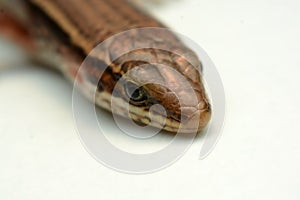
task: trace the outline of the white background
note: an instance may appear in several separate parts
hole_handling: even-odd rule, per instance
[[[148,5],[147,9],[171,27],[191,38],[203,47],[215,63],[222,77],[225,88],[227,102],[226,106],[227,112],[222,136],[213,152],[203,160],[198,160],[201,144],[205,138],[201,137],[181,159],[170,167],[156,173],[144,175],[133,175],[123,174],[104,167],[90,156],[81,144],[76,132],[72,115],[71,102],[72,86],[60,74],[43,67],[33,66],[24,62],[18,51],[4,41],[0,43],[0,88],[0,200],[29,199],[145,199],[203,199],[208,200],[217,199],[224,200],[283,199],[296,200],[300,199],[300,131],[299,127],[300,111],[300,77],[300,1],[284,0],[231,0],[225,1],[179,0],[168,1],[158,6]]]

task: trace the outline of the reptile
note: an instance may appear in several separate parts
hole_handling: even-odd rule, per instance
[[[165,131],[176,132],[180,127],[181,132],[188,133],[195,131],[200,132],[209,122],[211,118],[211,106],[203,82],[200,60],[194,52],[188,47],[174,34],[170,31],[150,31],[139,38],[139,28],[151,27],[160,29],[167,27],[153,17],[130,2],[123,0],[15,0],[0,0],[0,34],[4,35],[22,45],[31,57],[54,67],[60,71],[70,80],[74,82],[79,73],[79,69],[84,60],[87,73],[82,77],[84,83],[81,89],[84,94],[88,92],[87,86],[96,87],[95,101],[96,105],[124,117],[129,117],[139,124],[147,125],[150,121],[154,121],[153,126],[162,127]],[[129,30],[133,30],[119,38],[110,42],[108,48],[104,48],[90,54],[97,45],[114,35]],[[150,108],[157,103],[166,108],[164,113],[157,111],[150,116]],[[112,99],[116,99],[118,103],[112,108],[110,103]],[[116,58],[117,52],[127,52]],[[130,112],[124,112],[125,106],[129,107]],[[117,84],[121,79],[123,81],[121,85]],[[148,48],[136,48],[136,47],[144,46]],[[166,119],[162,125],[162,117]],[[128,53],[127,49],[134,49]],[[173,70],[168,70],[166,66]]]

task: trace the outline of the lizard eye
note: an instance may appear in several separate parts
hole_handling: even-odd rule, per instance
[[[130,99],[131,100],[136,102],[140,102],[146,100],[147,98],[147,97],[145,93],[142,88],[143,87],[140,87],[134,83],[130,82],[126,82],[125,85],[125,90],[127,95]]]

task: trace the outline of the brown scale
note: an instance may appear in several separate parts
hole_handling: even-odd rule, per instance
[[[162,26],[161,24],[151,17],[141,13],[138,9],[128,3],[124,3],[124,1],[116,0],[101,0],[99,1],[87,0],[91,2],[86,3],[86,0],[76,0],[76,5],[73,0],[63,0],[65,1],[57,0],[48,1],[42,0],[31,0],[34,4],[41,8],[46,12],[58,23],[61,28],[71,36],[73,42],[80,47],[87,53],[88,53],[100,42],[104,40],[111,35],[127,30],[130,28],[145,27]],[[102,26],[103,31],[99,30]],[[121,6],[116,6],[120,4]]]

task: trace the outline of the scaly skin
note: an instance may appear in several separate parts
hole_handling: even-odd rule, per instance
[[[22,17],[20,26],[26,33],[18,34],[18,36],[29,43],[24,45],[31,53],[36,58],[54,66],[70,79],[74,81],[80,66],[87,55],[91,55],[85,62],[85,75],[81,76],[83,89],[83,93],[88,94],[87,88],[97,87],[96,98],[96,104],[122,116],[129,117],[142,124],[148,124],[150,120],[149,109],[153,104],[160,104],[168,111],[164,113],[158,111],[151,115],[152,126],[163,127],[166,131],[176,132],[181,125],[181,132],[189,133],[203,129],[210,120],[211,110],[205,91],[199,71],[201,67],[201,63],[193,51],[188,48],[170,31],[150,30],[145,33],[139,30],[131,31],[107,43],[105,48],[98,49],[90,54],[93,49],[101,42],[113,35],[132,28],[153,27],[164,27],[161,23],[129,4],[122,0],[75,0],[66,0],[62,1],[56,0],[49,1],[41,0],[31,0],[22,4],[18,12],[13,12],[15,19]],[[127,91],[134,86],[143,86],[134,92],[135,97],[130,97]],[[110,102],[114,100],[118,106],[111,108]],[[162,124],[162,117],[166,117],[166,124]],[[121,77],[123,85],[117,84]],[[129,106],[130,113],[125,112],[127,106]],[[99,81],[100,73],[104,74]],[[125,53],[120,57],[116,56]]]

